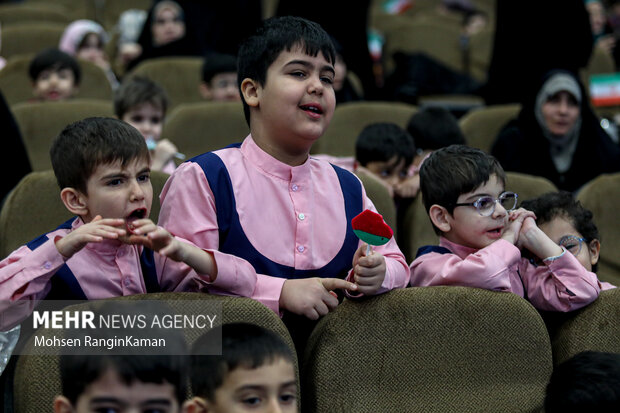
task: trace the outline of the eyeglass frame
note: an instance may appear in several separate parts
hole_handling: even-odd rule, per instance
[[[569,252],[575,256],[576,256],[580,253],[584,243],[588,243],[587,239],[582,237],[579,237],[575,235],[566,235],[562,237],[561,237],[558,243],[558,245],[562,247]],[[574,239],[578,241],[579,245],[579,249],[575,252],[574,252],[562,245],[562,242],[567,239]]]
[[[503,198],[501,197],[510,194],[514,194],[514,205],[511,209],[507,209],[507,213],[515,209],[517,205],[518,198],[518,194],[514,192],[510,191],[504,191],[497,197],[499,198],[494,198],[490,196],[482,196],[472,202],[468,203],[457,203],[453,204],[453,208],[460,206],[474,206],[478,212],[481,216],[491,216],[495,211],[496,206],[498,202]],[[490,198],[494,201],[493,206],[490,213],[486,215],[481,212],[479,207],[480,201],[485,198]]]

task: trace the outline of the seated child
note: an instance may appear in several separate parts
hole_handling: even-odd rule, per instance
[[[199,92],[205,99],[218,102],[225,101],[234,101],[239,102],[241,99],[237,84],[237,61],[236,56],[218,53],[210,53],[205,57],[201,72],[202,76],[202,81],[199,86]]]
[[[457,120],[447,109],[440,107],[428,107],[421,109],[412,115],[408,122],[406,129],[412,137],[416,148],[416,153],[414,157],[413,164],[415,167],[419,168],[423,160],[434,150],[454,144],[466,144],[465,139]]]
[[[125,79],[115,93],[114,100],[114,108],[117,118],[126,122],[137,129],[147,141],[147,145],[151,151],[152,162],[151,169],[171,174],[176,167],[174,158],[178,152],[176,146],[167,139],[161,139],[162,130],[168,104],[168,98],[164,89],[152,80],[142,76],[132,76]]]
[[[546,413],[584,412],[595,412],[608,413],[620,411],[620,354],[597,351],[584,351],[579,353],[555,367],[547,386],[544,405]]]
[[[212,342],[220,338],[217,330],[211,330],[196,341],[193,347],[190,378],[194,397],[185,403],[184,411],[190,413],[210,412],[265,411],[298,412],[298,390],[294,362],[294,356],[285,342],[273,332],[257,325],[245,323],[232,323],[221,326],[222,355],[200,355],[208,352],[200,349],[208,349]]]
[[[54,413],[119,412],[151,412],[174,413],[181,412],[181,406],[187,398],[187,379],[189,372],[189,360],[186,342],[180,330],[170,329],[153,333],[153,329],[131,329],[142,338],[165,338],[166,352],[155,354],[148,354],[142,349],[123,348],[119,350],[105,348],[99,349],[99,354],[82,354],[68,350],[59,356],[59,365],[62,393],[55,397],[53,404]],[[96,329],[89,332],[95,340],[113,338],[115,329]],[[76,338],[82,336],[72,328],[66,334]],[[108,302],[105,307],[119,306],[117,303]],[[108,314],[117,314],[116,311],[109,310]],[[144,306],[137,303],[140,309]]]
[[[124,122],[109,118],[88,118],[69,125],[54,140],[50,151],[54,172],[61,190],[61,199],[68,210],[76,216],[52,231],[39,237],[16,250],[0,263],[0,331],[4,331],[27,318],[40,299],[69,300],[98,299],[160,291],[196,291],[199,285],[213,281],[216,273],[212,254],[180,240],[148,219],[152,201],[152,188],[150,180],[149,153],[144,140],[137,130]]]
[[[579,201],[575,199],[572,193],[564,191],[550,192],[533,199],[523,201],[521,206],[535,214],[538,227],[552,240],[573,254],[586,270],[596,273],[601,245],[598,229],[594,222],[592,212],[585,208]],[[603,290],[616,287],[606,282],[600,282]]]
[[[219,277],[228,279],[245,288],[244,296],[258,300],[280,315],[284,311],[315,320],[336,308],[339,302],[331,290],[344,289],[368,296],[407,286],[409,274],[404,257],[393,239],[384,245],[375,247],[371,255],[365,256],[366,246],[353,233],[350,220],[366,209],[376,211],[359,180],[350,172],[309,156],[312,145],[326,130],[336,107],[333,87],[335,52],[328,34],[316,23],[295,16],[283,16],[264,20],[258,30],[241,45],[238,57],[238,82],[245,114],[251,133],[241,144],[198,156],[178,167],[167,182],[160,197],[162,203],[159,222],[173,233],[202,247],[221,252],[215,259]]]
[[[77,93],[81,78],[81,69],[77,61],[71,56],[55,48],[47,48],[36,54],[30,63],[29,68],[29,75],[32,81],[34,98],[30,101],[58,101],[70,99]]]
[[[571,311],[582,307],[597,299],[601,287],[596,275],[586,270],[575,257],[548,237],[536,224],[534,213],[521,208],[515,210],[518,195],[505,191],[505,174],[498,160],[482,151],[462,145],[452,145],[435,151],[423,162],[420,172],[421,188],[424,205],[436,232],[440,237],[440,246],[421,247],[411,266],[411,286],[454,285],[482,288],[497,291],[508,291],[527,298],[537,309],[549,311]],[[522,250],[536,257],[542,262],[522,258]]]

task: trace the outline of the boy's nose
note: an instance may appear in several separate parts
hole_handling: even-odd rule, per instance
[[[507,215],[507,210],[502,206],[501,202],[497,201],[495,201],[495,208],[493,214],[493,218],[498,217],[496,218],[502,217]]]
[[[138,201],[144,199],[144,193],[143,189],[138,181],[134,180],[133,180],[131,184],[130,193],[130,200],[133,201]]]
[[[309,81],[308,90],[309,93],[312,94],[316,93],[317,94],[322,94],[323,92],[323,88],[324,86],[321,80],[318,76],[311,76]]]

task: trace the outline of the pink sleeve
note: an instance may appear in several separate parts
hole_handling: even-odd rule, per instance
[[[510,266],[516,264],[521,257],[519,249],[507,241],[501,239],[488,246],[479,250],[463,259],[452,253],[443,254],[434,252],[423,255],[414,260],[411,265],[411,286],[424,286],[447,285],[473,287],[499,291],[511,291],[510,274]]]
[[[528,300],[538,309],[550,311],[561,311],[565,312],[575,310],[585,306],[597,298],[601,288],[596,274],[587,271],[571,253],[565,252],[560,257],[543,265],[535,266],[525,259],[521,263],[520,270],[523,281],[527,291]]]
[[[65,262],[52,241],[48,240],[33,251],[26,246],[20,247],[0,263],[0,331],[6,331],[26,318],[31,314],[38,301],[44,298],[50,290],[50,279]]]
[[[190,241],[199,247],[213,253],[218,270],[217,278],[213,283],[205,282],[209,291],[218,294],[226,294],[249,297],[261,302],[277,313],[279,312],[279,299],[284,279],[258,274],[250,263],[236,256],[219,252],[219,235],[214,198],[206,178],[201,168],[197,164],[189,162],[179,166],[165,184],[161,194],[161,207],[158,224],[165,228],[174,235]]]

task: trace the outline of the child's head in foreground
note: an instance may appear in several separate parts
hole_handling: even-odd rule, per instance
[[[408,176],[408,171],[415,154],[415,147],[411,135],[397,124],[388,122],[381,122],[366,126],[358,136],[355,149],[357,163],[367,169],[392,187],[405,180]]]
[[[163,124],[168,105],[168,97],[165,91],[160,85],[148,78],[143,76],[132,76],[125,79],[116,91],[114,98],[114,105],[115,115],[120,119],[128,123],[140,131],[144,139],[152,139],[156,141],[160,139],[163,127]]]
[[[31,61],[29,67],[29,74],[33,87],[33,94],[37,99],[45,101],[57,101],[69,99],[77,93],[81,78],[81,69],[76,59],[68,54],[56,48],[49,48],[41,51]]]
[[[265,130],[264,134],[288,151],[297,150],[296,143],[304,150],[323,134],[329,124],[335,108],[335,93],[333,89],[335,54],[334,47],[328,34],[317,23],[298,17],[284,16],[265,19],[256,32],[241,44],[238,56],[238,83],[241,93],[246,119],[253,133],[258,129]]]
[[[287,344],[275,333],[257,325],[244,323],[232,323],[221,326],[222,355],[200,355],[200,348],[208,347],[218,332],[213,330],[199,338],[193,346],[192,357],[191,385],[193,393],[196,397],[186,403],[184,410],[188,413],[206,412],[213,413],[250,411],[255,412],[277,411],[286,412],[297,412],[297,404],[298,392],[293,353]]]
[[[61,197],[67,209],[87,223],[99,214],[104,218],[145,218],[149,216],[152,200],[152,188],[150,180],[150,155],[144,139],[136,129],[124,122],[116,119],[95,117],[83,119],[66,126],[55,139],[50,150],[52,165],[61,193]]]
[[[501,238],[508,221],[508,212],[515,208],[517,200],[516,194],[505,191],[505,173],[498,161],[492,156],[481,150],[463,145],[452,145],[435,151],[422,163],[420,171],[420,185],[424,204],[437,234],[460,245],[476,249],[483,248]]]
[[[575,199],[572,193],[565,191],[557,191],[544,194],[534,199],[523,201],[521,206],[535,213],[537,218],[537,225],[551,240],[564,247],[575,256],[588,271],[596,272],[600,249],[600,237],[597,227],[594,222],[592,212],[585,208],[579,201]]]
[[[550,413],[563,412],[595,412],[608,413],[620,411],[620,354],[596,351],[584,351],[563,362],[555,368],[546,389],[545,406],[545,412]]]
[[[199,87],[200,94],[206,99],[214,101],[241,101],[237,84],[237,58],[233,55],[218,53],[210,53],[205,58],[202,68],[202,82]]]

